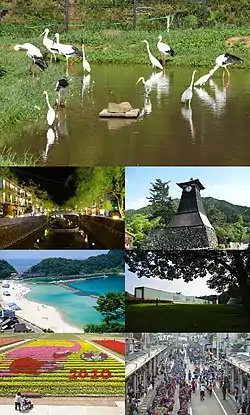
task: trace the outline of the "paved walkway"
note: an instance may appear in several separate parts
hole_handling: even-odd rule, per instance
[[[33,409],[25,413],[29,413],[32,415],[81,415],[124,415],[124,411],[125,405],[115,407],[87,406],[88,407],[82,406],[62,406],[40,405],[35,405]],[[0,405],[1,414],[6,415],[14,415],[20,413],[17,411],[15,411],[14,405]]]

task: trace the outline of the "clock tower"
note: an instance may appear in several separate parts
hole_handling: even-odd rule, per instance
[[[174,250],[208,249],[215,249],[218,244],[215,231],[206,214],[202,201],[200,192],[205,189],[199,180],[191,178],[189,181],[176,184],[182,189],[182,194],[177,212],[172,218],[170,222],[165,229],[149,234],[144,244],[143,249]]]
[[[172,219],[165,230],[166,234],[166,241],[167,245],[166,249],[214,249],[217,245],[217,239],[215,231],[206,214],[202,201],[200,192],[205,189],[199,180],[191,178],[188,182],[176,183],[182,190],[181,198],[177,212]]]

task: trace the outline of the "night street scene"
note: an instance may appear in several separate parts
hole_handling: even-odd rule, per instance
[[[87,167],[83,168],[73,167],[12,167],[8,168],[0,168],[0,249],[124,249],[124,210],[125,176],[124,167]]]
[[[142,414],[147,415],[221,415],[250,414],[249,398],[250,388],[250,337],[249,333],[126,333],[126,415]]]

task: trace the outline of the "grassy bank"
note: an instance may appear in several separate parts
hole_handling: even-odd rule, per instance
[[[37,76],[33,79],[29,73],[30,61],[24,52],[15,52],[13,48],[15,44],[28,42],[33,43],[45,52],[40,35],[41,31],[34,34],[31,30],[27,30],[19,32],[2,31],[0,42],[1,65],[0,70],[1,97],[0,122],[1,135],[0,142],[1,151],[5,143],[9,148],[13,139],[17,140],[28,128],[40,129],[46,127],[46,119],[47,107],[43,91],[48,90],[51,103],[54,107],[56,98],[55,84],[60,77],[65,76],[65,66],[63,57],[58,64],[52,64],[44,73],[37,67]],[[154,55],[160,58],[156,47],[158,32],[146,31],[124,31],[111,29],[100,31],[92,31],[74,30],[66,34],[61,33],[61,42],[80,46],[84,39],[87,58],[91,65],[108,64],[134,65],[149,64],[149,61],[145,45],[141,41],[146,38],[151,46],[151,50]],[[250,58],[249,49],[240,42],[231,47],[226,44],[227,39],[233,36],[250,35],[250,29],[244,28],[239,29],[225,28],[221,29],[173,30],[168,34],[164,33],[164,39],[176,52],[176,56],[169,60],[168,66],[213,67],[216,56],[227,51],[242,57],[243,61],[233,70],[250,69]],[[81,78],[73,76],[68,97],[68,106],[79,98]],[[1,159],[1,165],[16,163],[16,156],[10,152]],[[36,164],[40,161],[30,160],[28,155],[19,155],[21,159],[25,158],[25,164]],[[93,67],[93,79],[99,67]],[[79,64],[79,75],[83,73]],[[22,160],[17,160],[18,164],[22,164]]]
[[[241,331],[249,330],[250,322],[245,318],[241,307],[224,305],[182,304],[160,304],[157,306],[154,304],[148,304],[132,305],[126,304],[126,332],[142,332],[146,331],[151,332],[180,331],[215,331],[219,332],[230,331]]]

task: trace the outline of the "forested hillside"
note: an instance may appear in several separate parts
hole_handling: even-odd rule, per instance
[[[212,197],[202,198],[202,199],[207,215],[210,221],[214,224],[222,222],[234,223],[238,221],[241,216],[245,223],[250,223],[250,207],[246,207],[242,206],[234,205],[226,201],[216,199]],[[153,206],[149,205],[136,210],[130,209],[126,211],[125,215],[126,217],[126,223],[129,224],[135,215],[142,214],[140,215],[150,216],[152,213],[152,207]],[[173,205],[176,212],[179,204],[180,199],[173,199]]]
[[[12,273],[17,273],[17,272],[14,267],[7,262],[8,261],[2,260],[0,258],[0,280],[6,279],[10,278]]]
[[[113,273],[124,272],[124,252],[121,250],[112,250],[108,252],[109,253],[90,257],[85,260],[77,260],[62,258],[48,258],[43,260],[39,263],[33,266],[23,274],[23,278],[28,278],[34,276],[35,273],[42,277],[61,277],[58,279],[63,279],[63,277],[79,275],[93,274],[100,273]]]
[[[226,201],[216,199],[211,197],[203,198],[202,199],[208,217],[215,229],[219,243],[224,243],[225,237],[228,242],[241,242],[249,239],[250,231],[250,207],[246,207],[232,204]],[[126,229],[134,234],[135,234],[135,245],[140,245],[144,239],[152,230],[162,228],[168,224],[171,218],[178,208],[179,203],[179,199],[171,199],[167,198],[165,202],[160,205],[157,203],[153,205],[151,204],[136,210],[130,209],[125,212]]]

